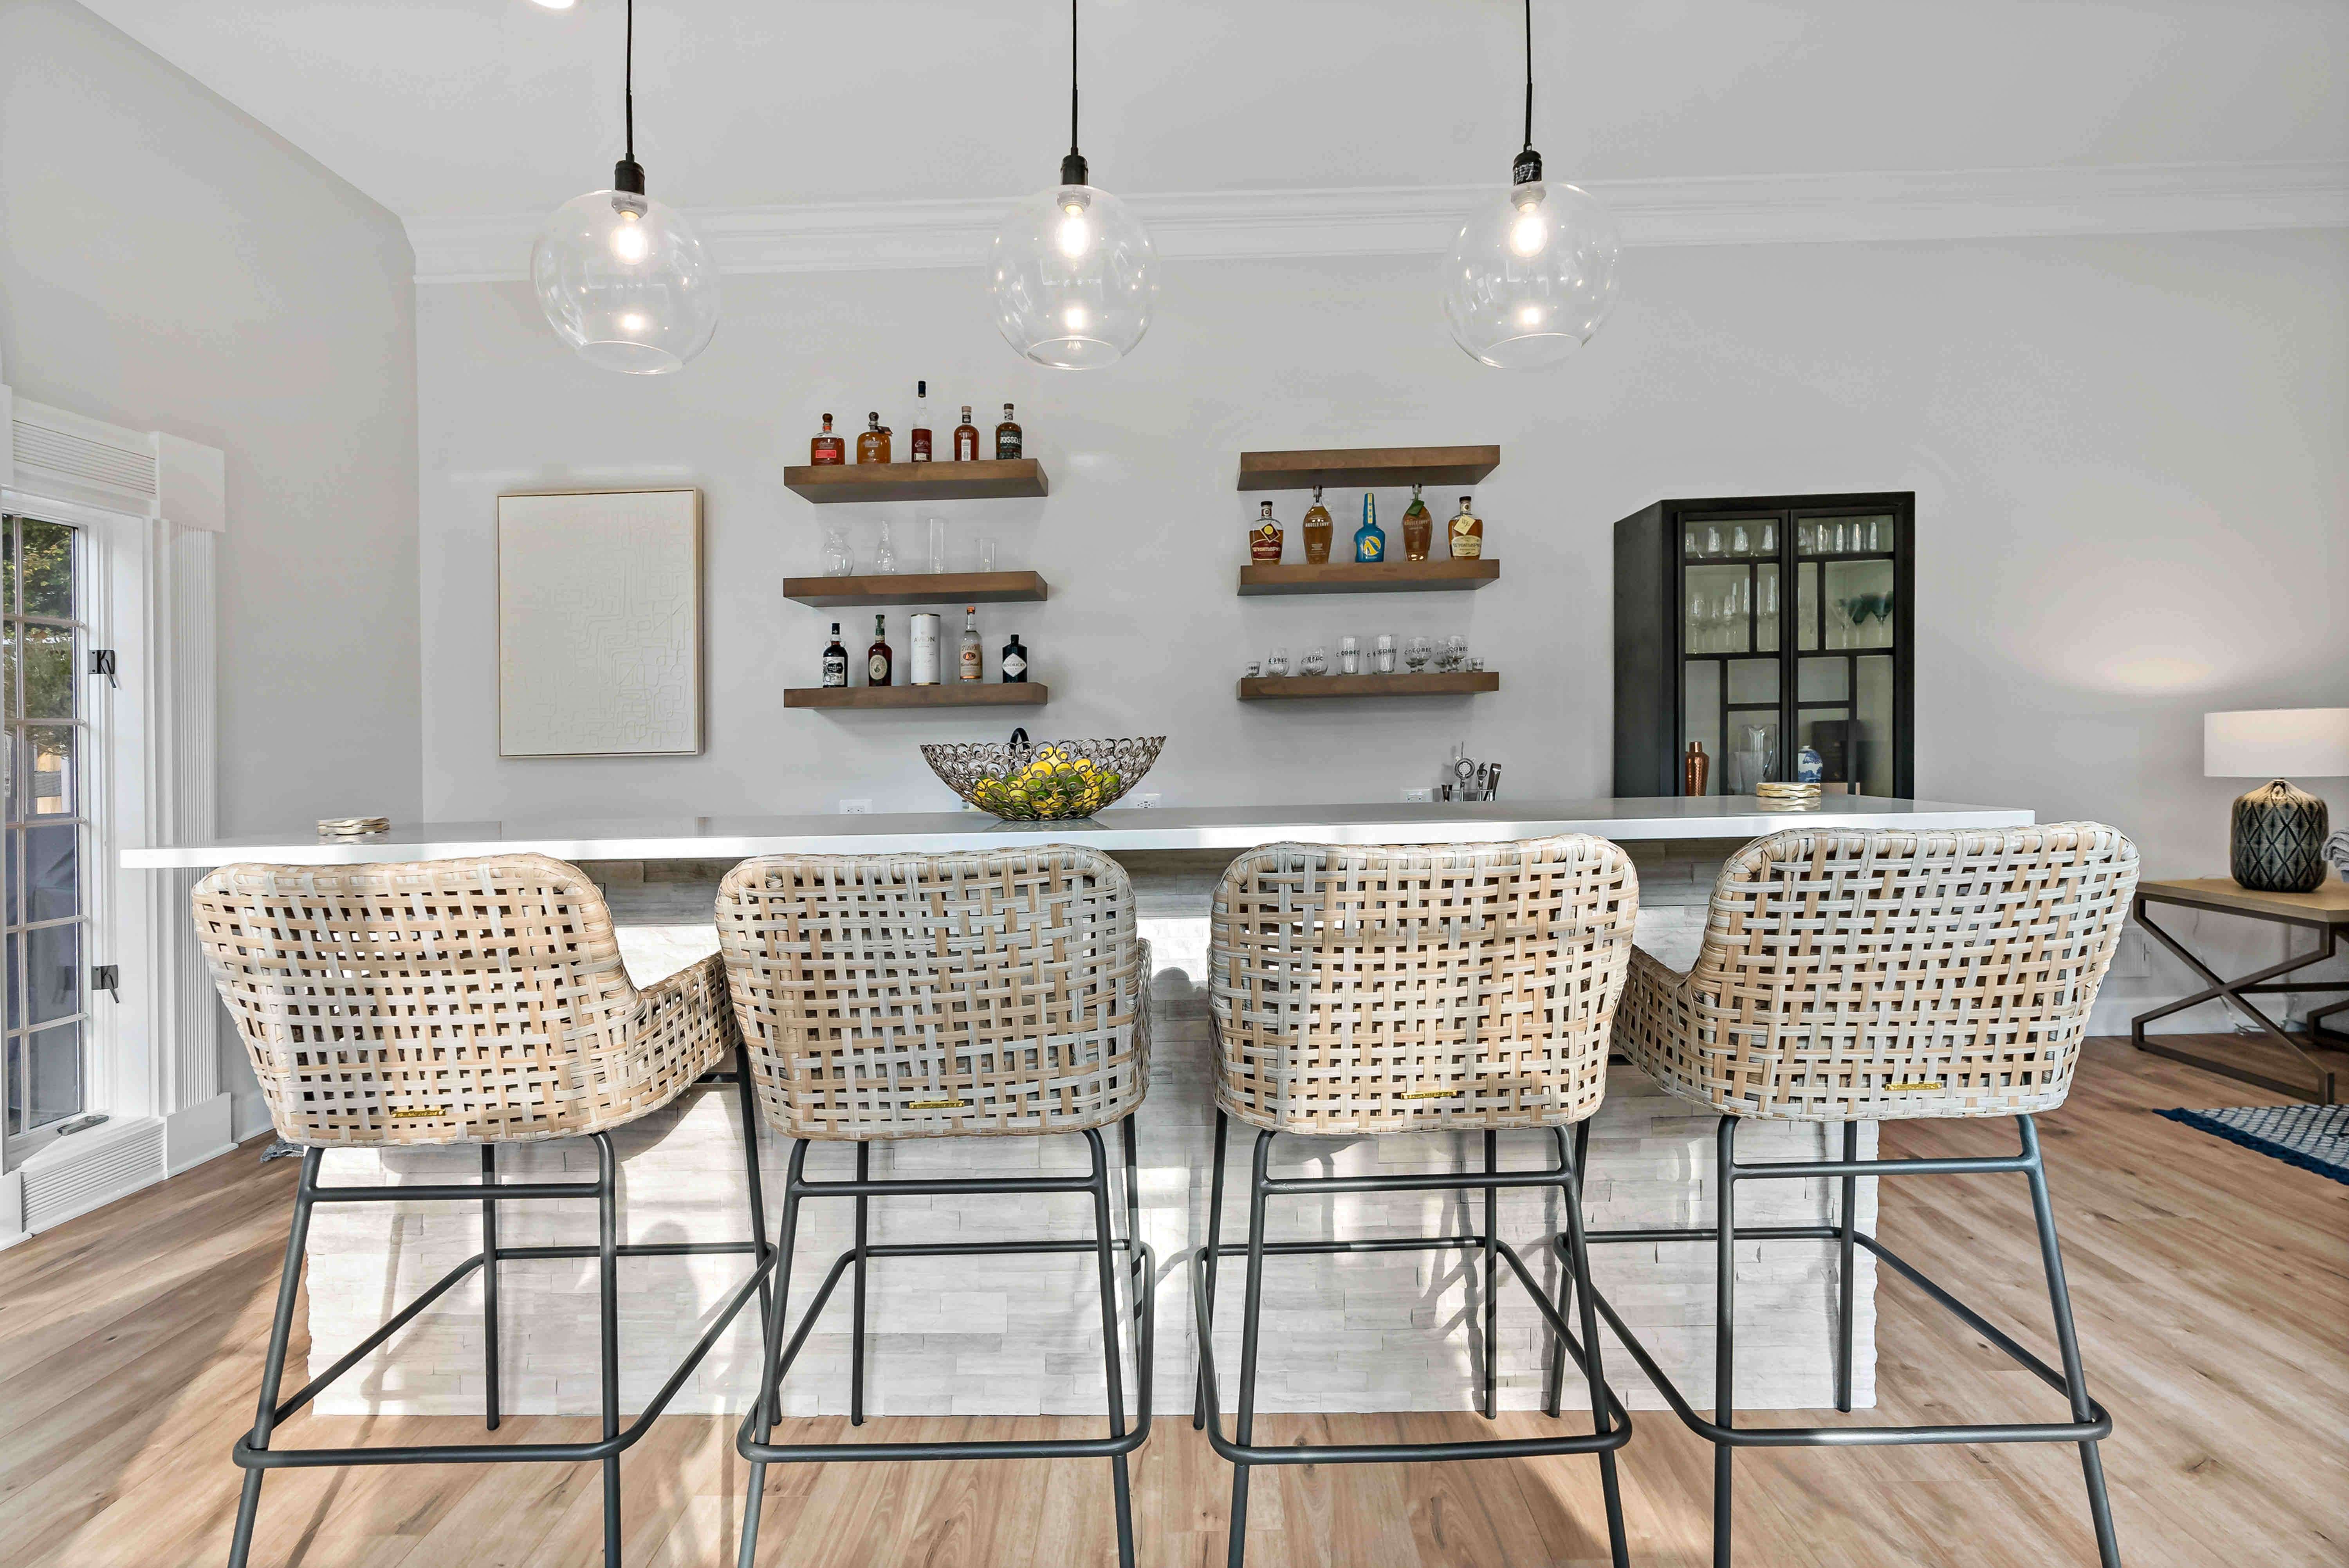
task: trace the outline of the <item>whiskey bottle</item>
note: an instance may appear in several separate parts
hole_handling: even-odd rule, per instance
[[[1482,557],[1483,523],[1469,511],[1470,497],[1463,494],[1460,498],[1460,512],[1448,523],[1448,538],[1451,556],[1455,559],[1473,559]]]
[[[830,645],[823,651],[822,668],[822,685],[826,688],[844,688],[848,686],[848,654],[841,639],[841,623],[832,623]]]
[[[811,462],[812,465],[839,465],[844,462],[844,441],[833,431],[833,415],[828,412],[823,415],[822,431],[811,440]]]
[[[874,640],[867,652],[867,686],[886,687],[891,685],[894,663],[894,654],[885,638],[885,615],[876,613]]]
[[[1002,650],[999,667],[1001,683],[1026,683],[1029,680],[1029,661],[1028,651],[1021,643],[1019,636],[1015,631]]]
[[[1278,564],[1282,557],[1284,533],[1273,514],[1273,503],[1268,500],[1261,503],[1259,518],[1251,528],[1249,538],[1252,561],[1257,564]]]
[[[880,422],[877,411],[870,411],[868,415],[868,430],[857,437],[857,460],[859,463],[888,463],[891,460],[891,434]]]
[[[909,433],[909,462],[926,462],[933,459],[933,439],[927,410],[926,380],[917,380],[916,401],[913,426]]]
[[[978,458],[979,434],[973,422],[971,405],[963,405],[961,410],[961,421],[953,433],[953,457],[955,461],[972,461]]]
[[[1321,486],[1314,486],[1312,504],[1303,516],[1301,526],[1306,561],[1310,564],[1324,564],[1328,562],[1332,541],[1332,519],[1321,501]]]
[[[1385,537],[1376,520],[1374,494],[1365,491],[1362,500],[1361,522],[1354,535],[1355,558],[1356,564],[1373,564],[1384,561]]]
[[[983,678],[983,650],[975,618],[975,605],[966,607],[966,625],[961,633],[958,678],[964,681],[980,681]]]
[[[1022,456],[1023,434],[1021,428],[1014,420],[1013,406],[1009,401],[1004,405],[1003,421],[997,426],[995,454],[997,460],[1017,460]]]
[[[1406,561],[1423,562],[1428,559],[1432,544],[1433,520],[1420,494],[1421,485],[1413,485],[1413,496],[1402,519],[1402,533]]]
[[[913,615],[910,618],[911,664],[909,684],[916,686],[936,686],[942,683],[942,628],[938,615],[925,612]]]

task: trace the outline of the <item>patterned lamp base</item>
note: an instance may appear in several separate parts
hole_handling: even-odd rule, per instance
[[[2325,803],[2279,778],[2241,795],[2233,804],[2230,843],[2230,872],[2240,886],[2253,891],[2298,893],[2311,891],[2323,884],[2326,867],[2322,850],[2330,826]]]

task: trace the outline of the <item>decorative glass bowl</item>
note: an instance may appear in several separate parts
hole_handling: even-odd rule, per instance
[[[1114,803],[1150,770],[1164,743],[1165,736],[1048,742],[1029,747],[999,742],[965,742],[922,745],[923,755],[935,773],[965,801],[1008,822],[1081,819]]]

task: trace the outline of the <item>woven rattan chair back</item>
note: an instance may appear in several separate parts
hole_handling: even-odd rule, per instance
[[[852,1140],[1074,1132],[1119,1121],[1142,1102],[1148,1072],[1148,947],[1137,938],[1133,894],[1122,867],[1082,846],[1046,844],[973,853],[888,857],[769,857],[741,862],[721,882],[715,914],[734,1008],[749,1048],[763,1115],[775,1128],[792,1137]]]
[[[1306,1134],[1377,1134],[1434,1128],[1509,1128],[1570,1123],[1592,1115],[1603,1099],[1609,1034],[1632,945],[1639,883],[1629,857],[1610,841],[1579,835],[1525,841],[1450,846],[1353,846],[1283,843],[1242,854],[1226,871],[1213,901],[1209,960],[1211,1002],[1219,1044],[1216,1102],[1232,1116],[1258,1127]]]
[[[1676,976],[1643,952],[1635,957],[1620,1039],[1635,1061],[1676,1095],[1745,1117],[1816,1121],[2009,1116],[2060,1106],[2068,1090],[2094,999],[2114,953],[2137,878],[2137,849],[2118,830],[2088,822],[1996,830],[1899,832],[1795,828],[1752,842],[1723,866],[1713,895],[1703,948],[1692,972]]]
[[[666,1104],[719,1062],[735,1041],[714,959],[639,993],[624,971],[605,901],[578,868],[543,856],[329,867],[236,864],[212,872],[192,889],[192,914],[216,983],[246,1045],[278,1134],[304,1146],[370,1146],[524,1141],[583,1135],[627,1122]]]

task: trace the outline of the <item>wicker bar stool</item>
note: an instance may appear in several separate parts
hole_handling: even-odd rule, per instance
[[[1143,1098],[1148,1074],[1150,949],[1136,934],[1134,897],[1123,867],[1092,849],[1049,844],[977,853],[895,857],[774,857],[744,861],[723,879],[716,906],[722,956],[763,1114],[777,1133],[794,1138],[781,1207],[775,1292],[767,1313],[761,1394],[738,1435],[738,1449],[750,1463],[738,1561],[752,1565],[768,1465],[771,1463],[1106,1457],[1112,1467],[1120,1563],[1133,1568],[1128,1455],[1147,1438],[1151,1417],[1154,1253],[1139,1238],[1133,1114]],[[1091,1253],[1098,1264],[1109,1432],[1103,1438],[821,1444],[774,1442],[781,1383],[844,1274],[853,1272],[851,1420],[864,1422],[867,1273],[873,1260]],[[1061,1193],[1092,1196],[1092,1238],[871,1243],[867,1206],[875,1198]],[[870,1178],[871,1145],[902,1139],[1056,1136],[1082,1134],[1092,1159],[1086,1177]],[[789,1291],[802,1201],[843,1196],[854,1199],[854,1244],[836,1257],[788,1340]],[[1138,1389],[1136,1419],[1126,1423],[1114,1253],[1126,1252]],[[1108,1156],[1099,1129],[1115,1122],[1123,1134],[1127,1237],[1112,1234]],[[816,1142],[855,1145],[854,1179],[809,1179],[807,1158]]]
[[[2065,1100],[2094,999],[2122,930],[2138,871],[2136,848],[2112,827],[2076,822],[1997,831],[1899,832],[1795,829],[1754,841],[1723,866],[1712,898],[1704,945],[1691,972],[1673,973],[1643,951],[1633,954],[1619,1040],[1669,1094],[1719,1111],[1717,1221],[1701,1229],[1591,1231],[1589,1243],[1712,1241],[1718,1251],[1714,1411],[1702,1419],[1602,1296],[1599,1310],[1686,1425],[1716,1445],[1713,1563],[1731,1563],[1733,1455],[1742,1446],[2076,1442],[2100,1557],[2106,1568],[2120,1563],[2097,1447],[2112,1420],[2086,1393],[2033,1116]],[[1834,1241],[1840,1262],[1837,1408],[1851,1410],[1855,1247],[1863,1247],[2069,1400],[2069,1422],[1744,1429],[1734,1425],[1734,1244],[1741,1240]],[[2014,1172],[2027,1178],[2061,1363],[2055,1369],[1855,1225],[1859,1178]],[[1997,1158],[1858,1159],[1860,1121],[2014,1116],[2020,1151]],[[1740,1181],[1838,1178],[1840,1218],[1836,1225],[1738,1228],[1733,1213]],[[1842,1157],[1837,1160],[1738,1164],[1735,1129],[1747,1119],[1842,1124]]]
[[[639,992],[627,979],[604,898],[577,867],[539,856],[324,867],[240,863],[213,871],[193,888],[192,913],[218,989],[243,1038],[279,1137],[305,1148],[254,1424],[233,1452],[245,1472],[229,1562],[247,1562],[263,1478],[270,1469],[415,1463],[602,1462],[605,1564],[622,1563],[619,1455],[639,1439],[767,1276],[754,1115],[748,1073],[716,1070],[739,1042],[715,955]],[[602,1438],[598,1441],[285,1449],[270,1447],[274,1430],[478,1267],[483,1278],[487,1427],[500,1425],[499,1263],[506,1259],[595,1259],[599,1266]],[[278,1399],[312,1209],[322,1202],[478,1202],[483,1245],[293,1396]],[[731,1081],[740,1097],[750,1235],[742,1242],[618,1243],[617,1164],[609,1132],[667,1106],[697,1084]],[[619,1425],[617,1258],[713,1253],[750,1254],[755,1266],[636,1422]],[[326,1187],[318,1179],[326,1148],[479,1144],[481,1183]],[[597,1245],[502,1247],[496,1235],[499,1203],[594,1199],[599,1209]],[[499,1182],[498,1147],[585,1136],[595,1141],[599,1172],[595,1181]]]
[[[1570,1153],[1567,1131],[1596,1113],[1604,1096],[1609,1033],[1632,946],[1639,883],[1630,857],[1609,841],[1579,835],[1517,842],[1428,846],[1263,846],[1237,858],[1214,897],[1209,950],[1211,1007],[1217,1042],[1216,1152],[1207,1242],[1193,1254],[1200,1364],[1197,1416],[1214,1449],[1235,1464],[1227,1563],[1244,1563],[1250,1471],[1255,1465],[1423,1461],[1598,1453],[1614,1563],[1629,1562],[1614,1458],[1631,1432],[1628,1416],[1605,1382],[1588,1293],[1578,1335],[1496,1229],[1500,1188],[1556,1188],[1564,1199],[1572,1270],[1583,1272],[1578,1153]],[[1559,1366],[1570,1355],[1588,1381],[1593,1431],[1547,1438],[1307,1447],[1256,1444],[1253,1432],[1265,1259],[1268,1257],[1370,1251],[1448,1251],[1481,1254],[1485,1345],[1482,1413],[1496,1416],[1495,1263],[1504,1258],[1545,1319]],[[1482,1190],[1481,1235],[1268,1241],[1267,1200],[1274,1195]],[[1482,1133],[1481,1171],[1286,1179],[1267,1174],[1276,1136],[1378,1136],[1431,1130]],[[1247,1257],[1235,1437],[1224,1436],[1213,1345],[1213,1306],[1220,1257]],[[1247,1245],[1221,1242],[1227,1118],[1256,1127]],[[1503,1170],[1497,1136],[1506,1128],[1547,1131],[1556,1159],[1539,1169]]]

